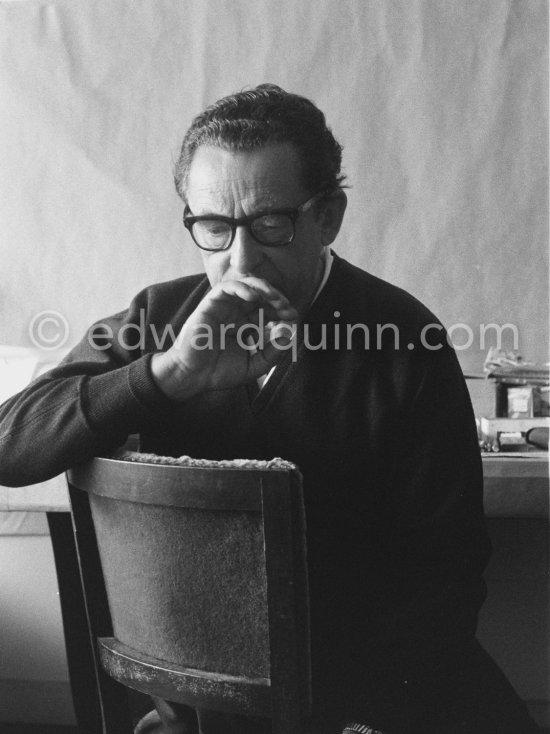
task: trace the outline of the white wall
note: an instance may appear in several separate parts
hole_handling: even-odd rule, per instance
[[[181,206],[172,189],[171,169],[183,132],[196,113],[224,94],[269,80],[316,100],[342,143],[350,187],[347,219],[336,249],[357,264],[412,291],[450,325],[463,321],[476,331],[479,323],[516,323],[524,356],[544,362],[547,352],[547,4],[545,0],[488,0],[462,3],[451,0],[306,0],[253,0],[99,0],[28,0],[0,3],[0,315],[0,343],[29,346],[28,326],[36,312],[58,310],[69,325],[68,345],[74,343],[90,321],[124,307],[140,286],[200,269],[200,258],[181,226]],[[460,356],[467,369],[479,371],[484,360],[477,344]]]

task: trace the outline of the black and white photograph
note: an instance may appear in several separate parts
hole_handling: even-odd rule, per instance
[[[0,0],[0,733],[8,734],[550,734],[550,561],[548,452],[550,421],[549,284],[548,1],[542,0]]]

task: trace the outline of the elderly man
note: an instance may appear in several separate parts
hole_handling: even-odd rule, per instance
[[[389,734],[500,734],[536,731],[523,706],[498,669],[475,640],[476,618],[485,593],[481,575],[490,551],[483,520],[481,465],[470,402],[457,360],[437,319],[411,295],[349,264],[331,251],[347,206],[341,171],[341,149],[314,103],[269,84],[219,100],[195,119],[184,140],[176,171],[176,189],[185,204],[184,224],[202,254],[206,273],[151,286],[138,295],[126,311],[96,324],[62,364],[2,407],[0,483],[23,484],[48,478],[83,460],[122,444],[130,433],[140,433],[142,450],[175,456],[186,454],[210,459],[284,457],[298,464],[304,477],[311,604],[314,714],[306,729],[313,734],[380,731]],[[201,732],[268,732],[267,722],[199,711]],[[198,724],[195,712],[158,700],[159,726],[166,732],[193,732]]]

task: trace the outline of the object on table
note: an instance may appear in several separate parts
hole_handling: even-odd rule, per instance
[[[525,435],[525,439],[527,443],[545,451],[548,451],[550,430],[548,427],[537,427],[529,430]]]
[[[495,385],[495,417],[511,418],[536,418],[550,416],[550,369],[548,365],[538,365],[525,359],[515,351],[505,352],[492,347],[489,351],[484,364],[484,371],[487,377],[493,380]]]
[[[531,418],[498,418],[481,418],[479,422],[479,431],[480,443],[482,450],[492,452],[534,452],[547,449],[548,445],[548,432],[550,428],[550,418],[545,417]],[[546,449],[544,447],[544,436],[546,436]]]

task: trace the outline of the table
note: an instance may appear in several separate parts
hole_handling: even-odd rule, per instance
[[[549,466],[547,453],[537,452],[529,456],[519,457],[513,455],[487,454],[482,455],[484,480],[484,501],[485,511],[488,517],[516,517],[549,519]]]

